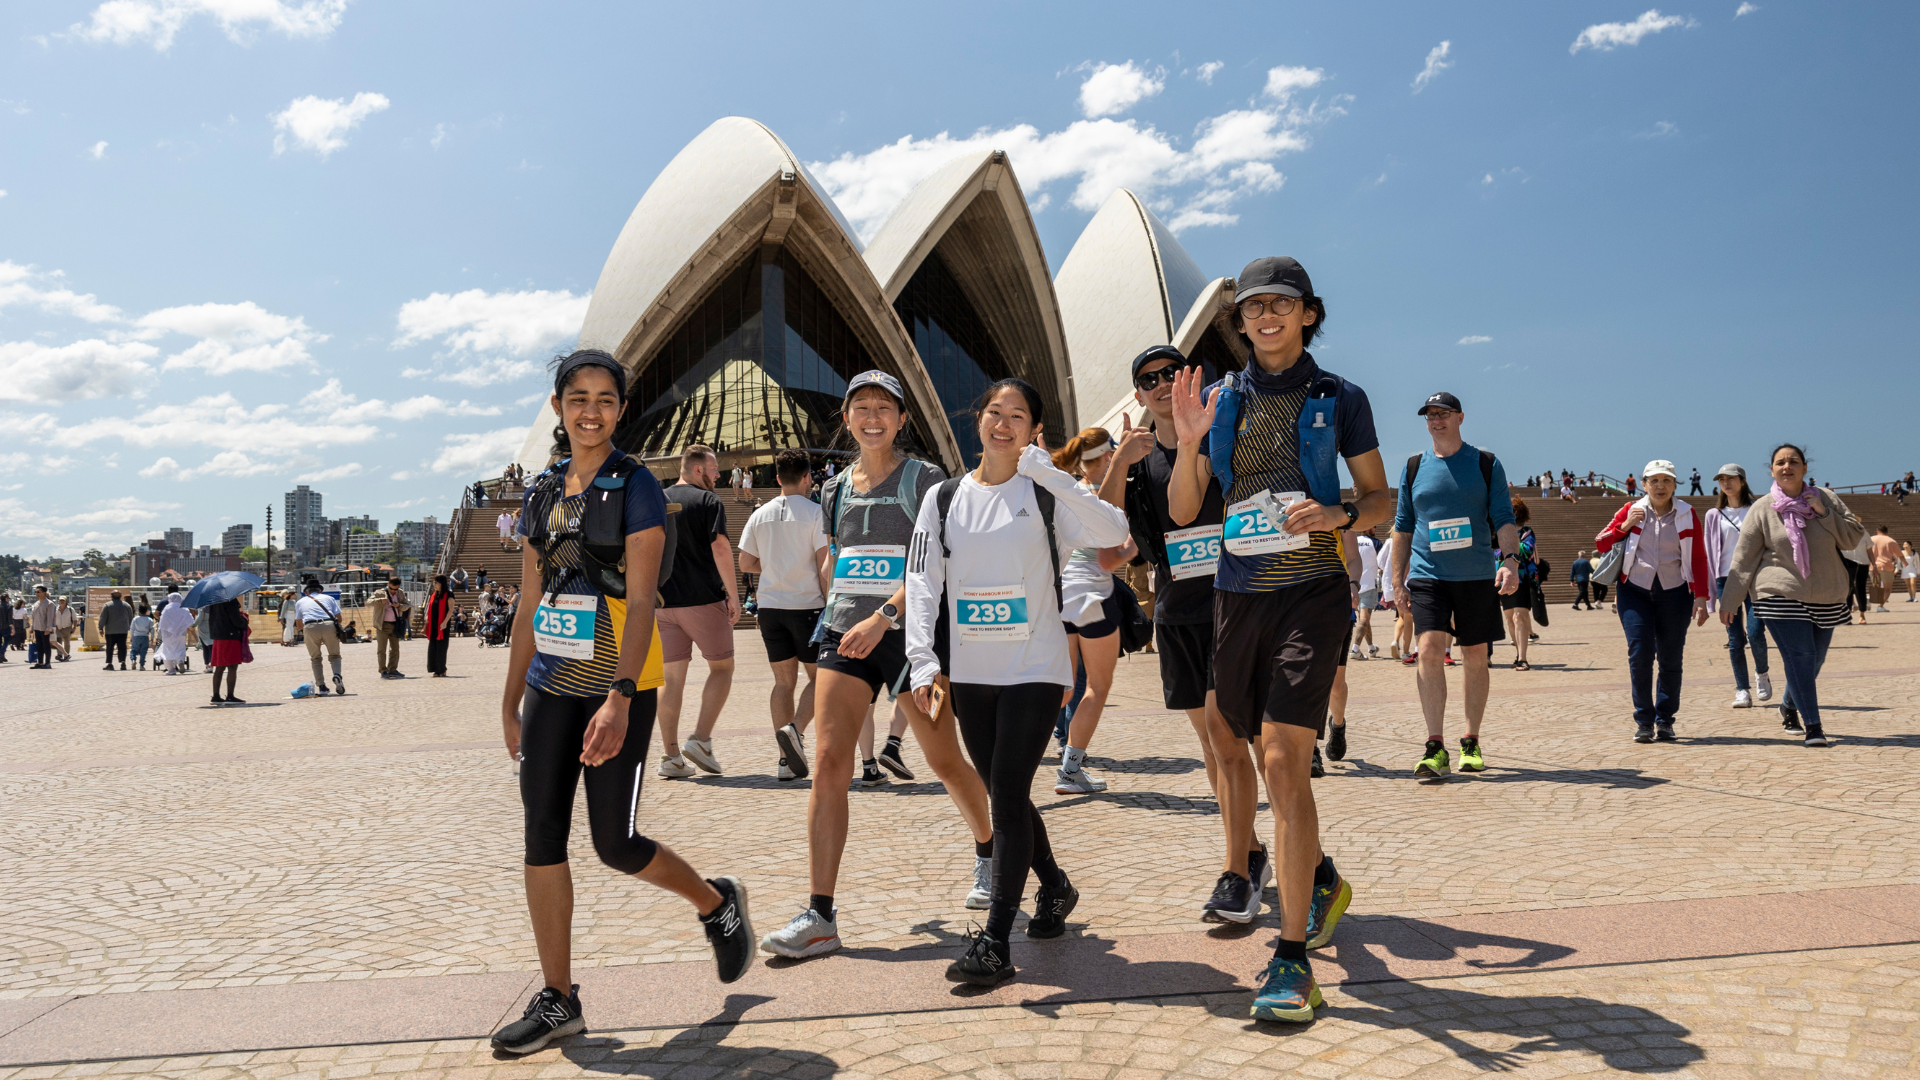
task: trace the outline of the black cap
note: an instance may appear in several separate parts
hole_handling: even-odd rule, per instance
[[[1237,279],[1234,300],[1236,304],[1252,296],[1271,294],[1298,298],[1315,296],[1308,274],[1294,258],[1283,256],[1259,258],[1247,264]]]
[[[1453,394],[1446,392],[1438,392],[1429,397],[1418,411],[1418,415],[1424,416],[1429,408],[1440,407],[1457,412],[1463,411],[1460,402]]]
[[[1189,360],[1173,345],[1158,345],[1147,348],[1134,358],[1131,367],[1132,377],[1137,378],[1143,368],[1149,363],[1159,359],[1167,359],[1185,367]]]

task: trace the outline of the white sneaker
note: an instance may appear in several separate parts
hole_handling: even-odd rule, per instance
[[[837,928],[837,919],[827,919],[809,907],[793,919],[784,927],[765,936],[760,943],[760,949],[765,952],[794,959],[802,959],[827,953],[839,949],[842,943]]]
[[[711,740],[688,739],[683,746],[683,756],[705,771],[714,774],[721,774],[722,768],[713,753]]]
[[[803,735],[792,723],[776,730],[776,741],[780,748],[784,759],[783,764],[791,770],[792,778],[804,778],[808,775],[809,769],[805,754]],[[790,777],[782,776],[784,780]]]
[[[1062,767],[1057,770],[1056,784],[1054,790],[1056,794],[1084,794],[1101,792],[1107,790],[1107,783],[1082,768],[1070,769]]]
[[[1354,659],[1364,659],[1365,655],[1359,645],[1355,645],[1350,648],[1350,657]]]
[[[1875,611],[1879,613],[1888,613],[1888,608],[1883,604],[1876,606]]]
[[[1762,673],[1757,675],[1758,692],[1757,697],[1760,702],[1767,702],[1773,697],[1773,689],[1769,674]]]
[[[1375,644],[1370,644],[1368,647],[1368,652],[1370,656],[1377,656],[1379,652],[1379,647]]]
[[[692,766],[688,765],[682,756],[662,757],[657,771],[661,777],[669,779],[682,779],[694,776],[697,772]]]
[[[777,764],[776,779],[782,781],[790,781],[796,778],[793,771],[789,766],[787,758],[781,758]]]
[[[1753,707],[1753,699],[1749,690],[1744,689],[1740,689],[1736,691],[1731,707],[1738,709]]]
[[[976,856],[973,887],[966,897],[964,905],[968,910],[986,910],[990,907],[992,878],[992,858]]]

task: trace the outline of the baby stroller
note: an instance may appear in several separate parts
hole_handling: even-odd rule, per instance
[[[505,609],[495,609],[485,615],[477,633],[481,647],[504,646],[508,644],[508,636],[510,628],[510,619]]]

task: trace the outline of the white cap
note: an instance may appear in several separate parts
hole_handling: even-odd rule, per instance
[[[1674,465],[1669,461],[1662,459],[1655,459],[1648,462],[1642,472],[1643,479],[1658,475],[1663,475],[1677,480],[1677,473]]]

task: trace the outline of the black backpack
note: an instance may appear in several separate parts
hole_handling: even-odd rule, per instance
[[[577,531],[555,534],[548,531],[552,507],[563,497],[568,458],[546,469],[532,484],[528,494],[529,540],[542,558],[542,590],[552,594],[574,573],[582,574],[598,592],[612,599],[626,599],[626,583],[624,573],[626,484],[642,466],[637,458],[621,453],[611,472],[593,479]],[[565,572],[550,583],[546,581],[545,562],[556,544],[569,539],[581,540],[585,570]],[[680,509],[677,504],[669,504],[658,584],[664,584],[671,576],[677,544],[677,523],[671,516]]]
[[[1058,546],[1054,523],[1055,500],[1053,494],[1037,484],[1033,484],[1036,505],[1045,528],[1052,567],[1057,611],[1061,605]],[[965,474],[944,480],[936,489],[934,495],[938,512],[939,526],[938,539],[945,559],[951,559],[951,550],[947,542],[946,523],[957,489]],[[935,632],[935,650],[944,670],[950,668],[950,645],[949,610],[943,582],[943,586]]]
[[[1488,510],[1487,523],[1489,527],[1489,543],[1498,546],[1497,528],[1494,526],[1491,512],[1492,501],[1494,497],[1492,473],[1496,457],[1493,452],[1480,448],[1478,462],[1480,471],[1488,493]],[[1406,479],[1405,484],[1410,496],[1423,454],[1415,454],[1409,458],[1406,468]]]

